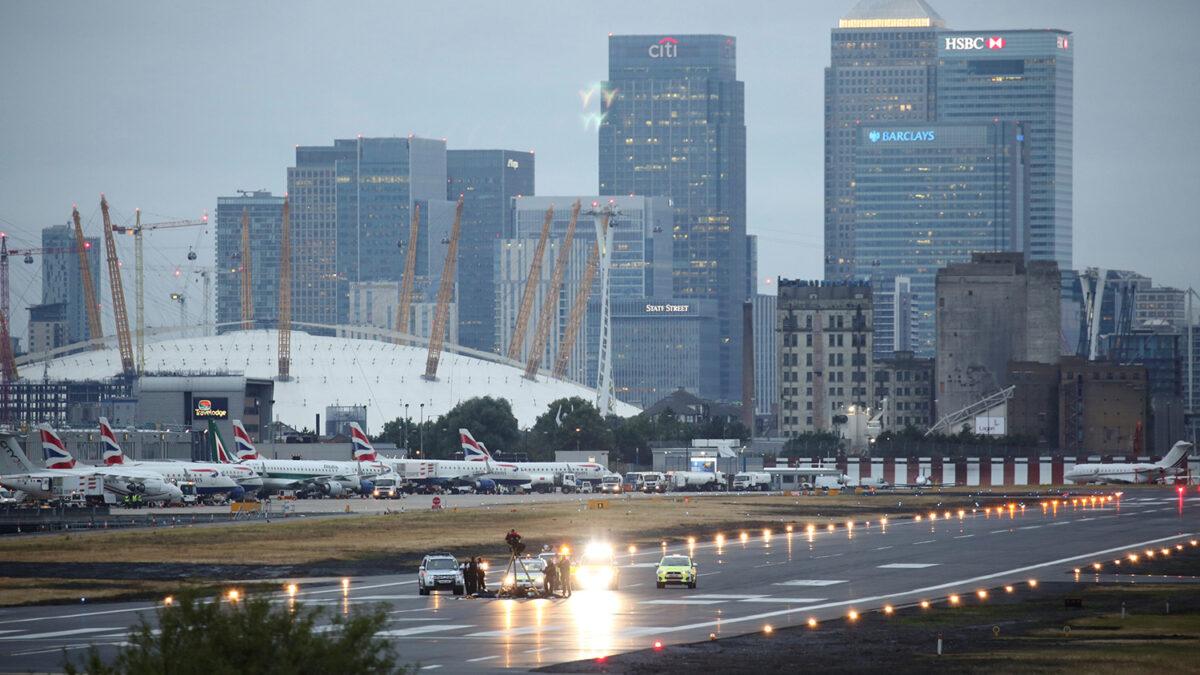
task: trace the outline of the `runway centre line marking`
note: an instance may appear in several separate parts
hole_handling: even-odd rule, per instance
[[[1030,526],[1022,526],[1017,528],[1017,529],[1022,530],[1028,530],[1037,529],[1043,526],[1039,525],[1032,525]]]
[[[543,648],[538,648],[526,650],[523,651],[523,653],[537,653],[551,649],[554,649],[554,647],[541,647]]]
[[[351,590],[359,591],[392,586],[415,584],[417,580],[408,580],[406,581],[392,582],[362,586],[357,586],[351,585]],[[340,593],[344,592],[343,586],[335,585],[330,588],[302,592],[298,595],[312,595],[328,593]]]
[[[153,606],[146,606],[148,607],[127,608],[112,610],[48,616],[6,620],[0,622],[0,624],[8,624],[29,622],[47,620],[55,620],[81,618],[112,614],[144,611],[153,608]]]
[[[420,669],[423,670],[428,670],[437,669],[443,667],[441,664],[434,664],[432,665],[424,666]]]
[[[698,600],[690,598],[680,598],[678,599],[665,599],[645,601],[641,601],[636,604],[665,605],[706,605],[717,604],[728,601],[724,600]]]
[[[975,534],[967,534],[963,535],[959,535],[954,537],[955,539],[959,539],[970,538],[975,536]]]
[[[688,596],[693,599],[735,600],[745,600],[749,599],[767,597],[765,594],[747,595],[723,594],[701,594]]]
[[[488,656],[480,657],[465,660],[469,663],[485,661],[494,659],[499,658],[499,655],[492,655]]]
[[[870,596],[806,607],[809,611],[836,607],[840,607],[920,594],[952,588],[1019,574],[1041,568],[1059,565],[1064,563],[1158,543],[1196,536],[1195,532],[1164,537],[1086,553],[1073,556],[960,580],[952,581],[932,586],[880,595]],[[677,626],[636,629],[629,631],[624,637],[630,638],[653,634],[676,632],[749,621],[753,621],[791,614],[797,610],[789,608],[739,617],[723,617],[719,620],[709,621]]]
[[[635,584],[630,584],[625,586],[625,588],[630,588],[639,587],[645,585],[642,583],[639,583]]]
[[[1048,524],[1047,527],[1054,526],[1067,525],[1071,524],[1071,521],[1060,521],[1062,522],[1057,522]]]
[[[885,550],[890,549],[895,547],[893,546],[881,546],[883,547],[878,547],[871,550],[873,550],[877,551],[881,550]]]
[[[935,540],[923,540],[925,541],[913,542],[912,546],[913,545],[919,545],[931,543],[935,543],[937,541]]]
[[[411,628],[382,631],[375,634],[384,637],[402,637],[440,631],[465,629],[473,627],[475,625],[464,625],[443,624],[439,625],[434,625],[420,626]]]
[[[816,556],[813,558],[814,560],[818,559],[822,559],[835,557],[839,557],[845,554],[841,553],[836,553],[838,554],[833,554],[820,556]]]
[[[939,565],[939,563],[892,563],[890,564],[885,564],[876,566],[881,569],[922,569]]]
[[[542,631],[548,631],[559,630],[563,627],[557,626],[550,626],[540,627],[535,625],[533,626],[526,626],[510,629],[491,631],[477,632],[466,635],[466,637],[497,637],[520,636],[532,634]]]
[[[94,627],[92,628],[85,628],[28,634],[0,636],[0,640],[28,640],[77,635],[87,633],[94,633],[114,630],[113,627]]]
[[[753,598],[741,600],[738,602],[755,603],[778,603],[801,604],[809,604],[825,600],[825,598],[787,598],[765,597]]]
[[[818,580],[798,579],[781,582],[777,582],[772,585],[791,586],[801,586],[820,587],[834,585],[843,583],[847,583],[847,580]]]
[[[994,530],[990,532],[991,534],[1004,533],[1009,533],[1012,531],[1009,529],[1003,529],[999,530]]]

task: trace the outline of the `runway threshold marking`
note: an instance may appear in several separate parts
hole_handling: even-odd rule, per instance
[[[895,598],[933,592],[1021,574],[1029,571],[1126,550],[1189,537],[1195,537],[1197,533],[1191,532],[1132,543],[1121,546],[1089,552],[1073,556],[960,580],[955,580],[932,586],[886,594],[857,598],[807,607],[808,611],[862,604]],[[717,620],[667,627],[630,628],[623,636],[629,638],[707,628],[788,615],[794,613],[795,609],[779,610],[738,617],[723,617]]]

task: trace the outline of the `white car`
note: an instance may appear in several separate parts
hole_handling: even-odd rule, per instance
[[[429,595],[430,591],[439,590],[452,590],[455,595],[463,595],[465,591],[465,582],[463,573],[456,558],[448,553],[432,553],[425,556],[418,571],[418,590],[420,595]]]
[[[520,558],[502,581],[500,594],[509,597],[541,595],[545,593],[545,571],[547,563],[543,558],[537,557]]]

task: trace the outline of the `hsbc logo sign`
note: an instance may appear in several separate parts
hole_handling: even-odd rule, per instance
[[[648,50],[648,54],[650,58],[677,58],[677,50],[678,40],[674,38],[665,37],[656,44],[650,46]]]
[[[952,51],[970,50],[995,49],[1003,49],[1006,45],[1005,39],[1001,37],[946,37],[944,49]]]

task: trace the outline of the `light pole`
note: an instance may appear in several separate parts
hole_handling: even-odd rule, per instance
[[[419,403],[420,411],[419,439],[418,453],[421,453],[423,450],[423,413],[424,403]]]
[[[409,443],[408,439],[409,435],[409,414],[408,412],[409,404],[405,402],[404,407],[405,411],[404,426],[404,447],[407,455],[409,448]]]
[[[580,448],[580,436],[581,428],[577,427],[575,428],[576,436],[576,449],[578,454]]]

